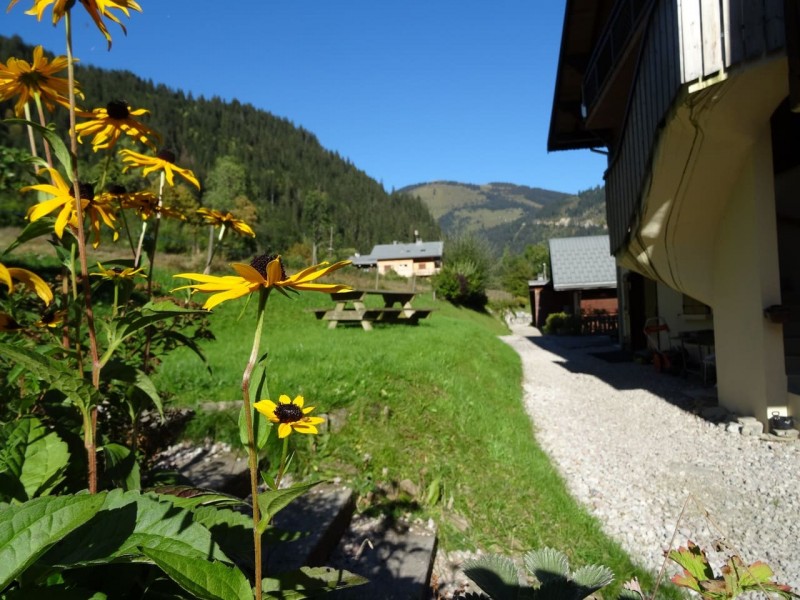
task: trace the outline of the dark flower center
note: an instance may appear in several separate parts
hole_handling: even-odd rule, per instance
[[[157,153],[157,158],[173,164],[176,159],[175,153],[168,149],[163,149]]]
[[[79,185],[79,190],[81,199],[85,200],[92,201],[94,197],[94,188],[92,184],[80,182]],[[74,197],[74,188],[70,186],[70,196]]]
[[[116,195],[122,195],[126,193],[126,188],[119,184],[111,184],[106,187],[109,194]]]
[[[130,115],[127,103],[121,100],[113,100],[107,104],[107,112],[109,117],[116,120],[122,120],[127,119]]]
[[[266,254],[255,257],[249,265],[253,268],[266,279],[267,277],[267,265],[274,260],[278,260],[281,270],[281,281],[286,280],[286,275],[281,259],[276,255],[271,255]]]
[[[289,404],[284,404],[282,403],[277,406],[274,412],[275,416],[279,419],[280,423],[293,423],[301,420],[304,416],[301,408],[293,403]]]

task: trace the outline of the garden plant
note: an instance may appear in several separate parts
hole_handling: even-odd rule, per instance
[[[263,548],[287,536],[271,527],[275,514],[316,483],[287,483],[284,474],[293,457],[292,436],[317,434],[323,421],[302,395],[266,389],[267,358],[260,351],[267,301],[273,289],[287,296],[302,291],[340,291],[348,287],[317,280],[348,263],[320,264],[287,276],[280,255],[260,255],[250,262],[232,265],[235,275],[209,276],[216,243],[223,243],[226,231],[253,237],[253,229],[230,213],[204,208],[187,215],[168,204],[180,180],[198,189],[201,185],[191,170],[178,165],[173,151],[160,147],[161,136],[141,120],[149,112],[118,99],[89,111],[74,76],[72,12],[86,10],[111,49],[112,37],[108,29],[142,8],[133,0],[35,0],[26,14],[64,29],[67,55],[48,59],[39,45],[31,58],[10,57],[0,65],[0,101],[13,100],[16,117],[5,125],[26,128],[29,134],[30,157],[20,168],[31,165],[37,181],[21,190],[37,199],[27,212],[28,226],[0,255],[0,283],[8,289],[0,305],[0,362],[3,368],[0,426],[0,598],[82,598],[135,597],[232,599],[301,596],[360,583],[361,579],[343,571],[304,568],[292,573],[264,573]],[[204,361],[198,341],[212,336],[206,325],[207,312],[224,301],[254,298],[258,306],[249,361],[242,366],[240,436],[247,451],[251,485],[250,503],[221,493],[181,486],[168,479],[151,479],[143,490],[148,452],[144,433],[137,427],[144,412],[164,417],[164,404],[152,378],[163,358],[177,348],[188,348]],[[211,239],[205,272],[176,274],[175,295],[165,295],[153,279],[160,223],[167,218],[203,220],[209,227]],[[40,273],[8,263],[11,250],[41,235],[49,238],[59,267]],[[98,176],[77,162],[78,144],[89,142],[96,153],[105,153]],[[120,256],[90,269],[88,245],[115,244]],[[68,110],[70,131],[58,132],[48,122],[48,112]],[[113,174],[139,172],[142,183],[125,189]],[[189,291],[212,293],[200,308]],[[270,436],[278,437],[279,443],[267,445]]]

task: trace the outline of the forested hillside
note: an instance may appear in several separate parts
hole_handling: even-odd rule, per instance
[[[554,191],[505,183],[493,183],[477,185],[445,181],[437,181],[405,187],[401,191],[422,198],[438,221],[444,233],[449,235],[474,234],[487,240],[497,254],[504,252],[520,253],[528,246],[544,242],[549,238],[607,233],[605,214],[605,191],[601,185],[572,195]]]
[[[111,71],[78,65],[75,76],[85,97],[84,108],[105,107],[109,101],[124,100],[134,108],[146,108],[152,112],[141,120],[162,134],[164,147],[174,151],[179,165],[193,170],[204,187],[196,201],[209,207],[230,209],[234,201],[227,197],[235,192],[240,205],[254,207],[258,247],[281,252],[298,243],[332,245],[340,254],[349,250],[368,252],[374,244],[413,239],[415,229],[426,239],[438,239],[440,229],[424,204],[414,196],[404,193],[387,193],[381,185],[343,157],[322,147],[312,133],[248,104],[225,102],[218,98],[195,98],[173,87],[146,81],[127,71]],[[11,220],[19,200],[13,190],[20,184],[9,170],[18,168],[18,150],[28,148],[24,128],[0,123],[0,202],[4,208],[3,221]],[[17,38],[0,37],[0,61],[5,62],[11,55],[31,61],[32,49]],[[94,155],[88,142],[81,146],[79,158],[91,167],[99,162],[101,154]],[[13,117],[12,104],[0,104],[0,116]],[[59,131],[67,131],[66,111],[59,110]]]

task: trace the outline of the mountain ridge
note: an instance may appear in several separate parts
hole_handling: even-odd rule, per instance
[[[599,186],[573,194],[505,182],[495,182],[483,184],[462,183],[448,180],[440,180],[406,186],[397,191],[421,198],[446,235],[476,234],[486,238],[498,254],[504,251],[522,252],[526,246],[543,242],[552,237],[568,237],[578,235],[595,235],[607,232],[605,216],[605,187]]]

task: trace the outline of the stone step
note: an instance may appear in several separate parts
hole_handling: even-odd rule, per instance
[[[332,592],[331,600],[349,600],[361,598],[393,600],[426,599],[431,595],[429,586],[437,542],[435,527],[392,520],[387,517],[353,517],[356,496],[350,489],[340,485],[320,484],[284,508],[274,519],[275,528],[303,534],[298,539],[265,548],[264,568],[267,574],[291,571],[303,566],[328,566],[353,572],[368,579],[370,583],[354,588]],[[164,467],[176,470],[194,486],[221,491],[243,498],[249,498],[249,476],[246,457],[222,445],[216,444],[209,447],[178,446],[163,456]]]
[[[344,569],[362,576],[369,580],[368,584],[333,592],[325,597],[334,600],[379,599],[384,600],[425,600],[431,596],[430,580],[436,553],[437,541],[436,530],[432,523],[426,524],[394,520],[387,516],[374,517],[356,516],[331,558],[331,566]]]

